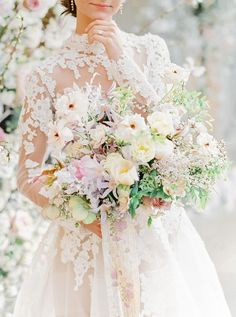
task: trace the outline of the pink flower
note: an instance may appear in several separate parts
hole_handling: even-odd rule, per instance
[[[26,8],[30,10],[37,10],[40,6],[40,1],[38,0],[24,0],[23,4],[25,8]]]
[[[1,142],[5,141],[6,137],[6,135],[3,129],[0,127],[0,142]]]
[[[93,179],[96,179],[102,176],[103,172],[103,168],[102,167],[97,161],[95,158],[91,158],[91,157],[87,155],[85,156],[79,160],[74,160],[73,164],[76,168],[76,174],[75,174],[78,179],[83,179],[81,178],[85,177]]]

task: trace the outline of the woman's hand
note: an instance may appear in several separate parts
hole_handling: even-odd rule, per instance
[[[88,34],[88,39],[89,43],[96,41],[103,43],[106,49],[108,57],[113,60],[118,60],[121,55],[123,52],[121,41],[119,33],[120,31],[116,23],[112,20],[113,21],[99,20],[95,20],[89,24],[85,30]]]
[[[102,238],[101,225],[99,221],[97,220],[96,219],[93,223],[89,224],[85,224],[81,223],[83,227],[84,226],[87,229],[95,234],[99,237]]]

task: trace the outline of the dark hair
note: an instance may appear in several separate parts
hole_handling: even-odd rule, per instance
[[[71,0],[61,0],[61,4],[67,9],[61,14],[72,14],[75,18],[76,16],[76,7],[74,2],[74,11],[72,11],[71,6]]]

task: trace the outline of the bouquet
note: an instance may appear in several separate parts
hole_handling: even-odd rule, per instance
[[[145,117],[135,111],[137,105],[132,90],[128,87],[116,87],[114,84],[104,98],[101,87],[88,84],[82,88],[75,85],[63,95],[58,97],[55,104],[56,112],[55,122],[51,123],[48,142],[52,149],[52,155],[55,159],[55,163],[49,168],[42,171],[40,178],[43,183],[41,194],[49,198],[50,204],[44,211],[47,217],[51,219],[61,218],[66,219],[73,219],[78,226],[82,221],[85,225],[91,223],[96,219],[114,221],[122,218],[128,213],[134,218],[138,207],[144,203],[146,197],[154,198],[155,203],[147,219],[148,224],[163,211],[163,207],[168,206],[173,202],[178,201],[185,204],[194,204],[203,209],[216,181],[225,170],[228,164],[224,143],[216,140],[209,132],[211,128],[211,118],[208,112],[208,104],[206,98],[199,92],[191,92],[186,89],[186,71],[173,63],[163,74],[167,92],[160,102],[153,106]]]

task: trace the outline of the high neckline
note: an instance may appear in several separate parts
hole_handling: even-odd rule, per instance
[[[93,43],[89,43],[88,40],[88,35],[89,34],[85,33],[80,34],[73,31],[69,38],[66,40],[63,46],[70,49],[76,49],[77,52],[84,52],[97,54],[101,54],[105,52],[105,48],[103,44],[98,42]],[[124,31],[120,30],[121,38],[122,42],[124,42],[124,40],[123,38],[125,33]]]

